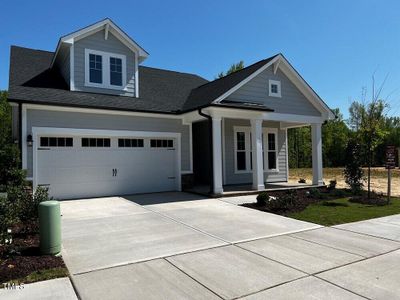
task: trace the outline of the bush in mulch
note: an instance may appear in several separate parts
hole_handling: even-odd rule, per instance
[[[31,222],[19,223],[12,227],[13,236],[12,243],[8,245],[0,245],[0,281],[1,283],[25,277],[30,274],[36,271],[57,268],[65,268],[63,258],[49,255],[41,255],[39,248],[38,221],[29,221]]]
[[[390,204],[387,199],[383,194],[380,194],[375,192],[371,192],[371,196],[369,199],[366,193],[362,193],[364,194],[358,196],[354,196],[349,199],[349,202],[362,204],[367,205],[381,206],[388,205]]]
[[[304,210],[309,204],[314,203],[320,201],[320,197],[316,198],[312,196],[308,190],[290,190],[284,191],[263,192],[258,195],[256,203],[249,203],[243,204],[243,206],[257,209],[263,211],[281,214],[298,211]]]
[[[319,202],[328,203],[324,200],[331,200],[346,197],[350,195],[349,191],[333,188],[333,183],[331,187],[314,188],[283,191],[261,192],[257,197],[257,203],[247,203],[242,205],[244,206],[268,212],[284,215],[294,212],[298,212],[304,210],[308,205]]]

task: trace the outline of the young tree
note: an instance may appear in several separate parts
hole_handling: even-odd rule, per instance
[[[222,72],[220,72],[217,76],[217,78],[221,78],[225,76],[235,72],[244,68],[244,63],[245,62],[241,61],[240,62],[232,64],[230,68],[228,69],[226,73]]]
[[[362,160],[361,147],[356,139],[350,139],[346,145],[345,156],[345,166],[344,173],[345,181],[350,187],[353,193],[353,194],[357,195],[361,193],[363,186],[364,177],[364,173],[362,167]]]
[[[376,93],[375,91],[374,79],[373,82],[372,97],[370,101],[365,101],[365,93],[363,93],[363,102],[354,101],[351,105],[349,110],[350,114],[350,118],[349,120],[351,128],[356,131],[355,133],[358,139],[362,144],[364,154],[368,169],[368,199],[370,199],[371,193],[371,170],[374,152],[379,145],[383,142],[387,132],[385,126],[385,121],[387,113],[388,104],[379,97],[383,87],[382,84]]]

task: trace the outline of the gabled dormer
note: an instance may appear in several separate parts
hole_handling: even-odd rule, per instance
[[[79,91],[135,97],[139,97],[139,78],[138,65],[147,58],[148,53],[131,38],[118,27],[114,22],[107,18],[106,19],[60,38],[52,63],[52,67],[57,68],[69,86],[71,91]]]

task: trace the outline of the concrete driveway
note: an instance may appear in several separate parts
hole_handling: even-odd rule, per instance
[[[396,284],[400,278],[400,240],[375,233],[357,233],[361,225],[353,223],[353,228],[328,228],[238,206],[244,198],[212,199],[185,193],[162,193],[154,194],[67,201],[61,203],[63,232],[63,256],[72,275],[72,281],[82,299],[264,299],[345,299],[382,298],[400,298],[400,287]],[[400,217],[380,221],[386,226],[397,226],[391,232],[392,237],[400,236]],[[384,268],[389,268],[389,275],[383,275]],[[247,196],[246,201],[254,201]]]

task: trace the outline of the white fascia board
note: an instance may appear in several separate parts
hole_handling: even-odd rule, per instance
[[[135,112],[114,110],[102,109],[80,108],[64,106],[41,105],[35,104],[25,104],[26,109],[46,110],[51,111],[74,112],[82,113],[101,114],[116,115],[133,116],[152,117],[157,118],[178,119],[183,120],[183,115],[162,114],[142,112]]]
[[[67,128],[43,127],[32,127],[32,134],[36,136],[39,135],[57,135],[61,134],[67,136],[97,136],[120,137],[150,137],[180,138],[182,133],[172,132],[164,132],[142,131],[113,130],[93,129]]]
[[[282,71],[305,96],[317,110],[321,112],[321,113],[325,119],[334,119],[335,117],[332,111],[327,105],[315,92],[309,85],[291,65],[282,55],[281,63],[279,67]]]
[[[51,66],[53,66],[54,62],[62,43],[73,43],[78,40],[93,34],[101,30],[106,28],[108,25],[108,31],[110,31],[122,42],[130,49],[139,55],[142,61],[148,57],[149,53],[145,50],[131,38],[117,26],[114,22],[107,18],[103,20],[79,30],[65,36],[61,37],[58,43],[53,59]]]
[[[219,103],[222,101],[234,92],[261,73],[280,59],[281,55],[279,55],[277,56],[265,65],[250,75],[238,84],[213,101],[211,102],[214,103]]]

